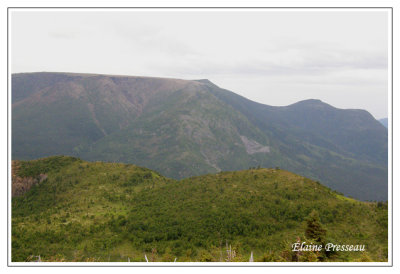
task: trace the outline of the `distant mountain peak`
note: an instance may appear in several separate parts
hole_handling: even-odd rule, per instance
[[[383,118],[378,120],[381,124],[387,128],[388,128],[388,118]]]
[[[208,79],[197,79],[199,80],[195,80],[195,81],[203,83],[208,83],[212,84],[212,82]]]
[[[294,104],[323,104],[327,105],[327,103],[324,103],[322,100],[318,99],[305,99],[307,100],[303,100],[296,103]]]
[[[326,103],[319,99],[306,99],[308,100],[303,100],[292,104],[287,106],[288,107],[315,107],[319,108],[324,107],[328,107],[333,108],[333,106],[332,106],[327,103]]]
[[[199,82],[204,84],[208,84],[214,86],[218,86],[216,85],[208,79],[198,79],[200,80],[196,80],[194,81]]]

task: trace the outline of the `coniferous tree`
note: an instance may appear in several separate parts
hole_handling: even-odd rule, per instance
[[[319,215],[317,211],[313,210],[308,217],[306,221],[307,221],[307,226],[305,232],[307,238],[315,240],[318,243],[323,243],[325,242],[326,230],[322,225],[320,221]]]

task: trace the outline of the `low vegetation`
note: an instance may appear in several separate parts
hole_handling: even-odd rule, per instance
[[[31,161],[19,161],[17,175],[21,177],[33,177],[46,173],[47,179],[35,185],[23,195],[12,198],[12,261],[33,261],[40,255],[41,261],[147,261],[171,261],[186,262],[249,261],[252,252],[254,262],[278,261],[388,261],[388,214],[386,202],[362,202],[342,196],[319,183],[283,170],[257,168],[233,172],[224,172],[190,178],[178,181],[166,178],[151,170],[132,165],[98,162],[86,162],[77,158],[57,156]],[[292,244],[299,242],[365,245],[365,252],[292,252]]]

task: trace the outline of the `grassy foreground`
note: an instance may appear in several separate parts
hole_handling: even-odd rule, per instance
[[[36,184],[24,194],[12,197],[12,261],[31,261],[40,254],[42,261],[145,261],[145,254],[149,261],[193,261],[248,261],[252,251],[255,261],[388,261],[388,218],[387,203],[362,202],[345,197],[316,182],[289,172],[277,169],[254,169],[232,172],[227,172],[190,178],[178,181],[166,178],[151,170],[132,165],[97,162],[86,162],[73,157],[56,156],[37,160],[14,162],[13,175],[22,178],[36,178],[42,174],[48,175],[45,180]],[[298,253],[291,251],[291,245],[299,240],[303,242],[365,245],[365,252],[304,252]],[[315,230],[310,234],[310,228]]]

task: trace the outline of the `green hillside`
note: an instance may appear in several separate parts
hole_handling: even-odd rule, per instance
[[[387,203],[367,203],[344,197],[317,182],[310,180],[287,171],[276,169],[254,169],[193,177],[178,181],[166,178],[148,169],[120,163],[86,162],[77,158],[57,156],[38,160],[13,162],[13,183],[29,178],[33,180],[42,174],[43,181],[33,185],[25,194],[12,197],[12,261],[30,261],[40,254],[42,261],[136,261],[145,261],[144,254],[152,261],[213,261],[248,261],[252,250],[256,261],[388,261],[388,228]],[[336,252],[332,253],[312,252],[297,254],[290,251],[292,245],[299,238],[303,241],[342,244],[365,245],[365,252]],[[228,257],[226,249],[227,244],[232,251]]]

